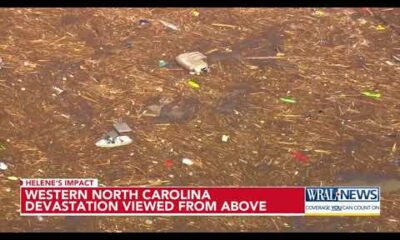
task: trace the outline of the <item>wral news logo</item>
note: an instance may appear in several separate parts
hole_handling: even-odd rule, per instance
[[[380,187],[306,187],[305,196],[306,209],[305,210],[306,215],[327,215],[350,216],[375,216],[380,215]]]
[[[341,201],[354,202],[352,201],[359,202],[374,202],[379,201],[379,187],[306,187],[306,201]]]

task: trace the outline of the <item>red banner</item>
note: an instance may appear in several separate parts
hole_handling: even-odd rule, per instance
[[[81,187],[27,187],[21,186],[21,215],[305,215],[305,187]]]

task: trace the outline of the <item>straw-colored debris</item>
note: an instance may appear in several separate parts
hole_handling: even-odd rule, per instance
[[[0,173],[1,224],[0,231],[100,231],[104,232],[143,231],[399,231],[399,190],[392,186],[398,178],[398,167],[392,164],[399,157],[400,115],[400,65],[394,56],[399,56],[399,36],[396,28],[399,21],[399,9],[372,9],[374,15],[354,9],[346,9],[272,8],[197,9],[199,16],[194,17],[190,8],[166,9],[94,8],[54,8],[12,9],[2,8],[0,26],[0,63],[0,160],[9,167]],[[40,222],[35,218],[19,216],[19,185],[15,182],[20,178],[96,178],[105,186],[162,186],[173,185],[196,186],[341,185],[338,175],[345,171],[387,176],[368,184],[383,184],[392,191],[383,192],[382,215],[378,218],[301,218],[273,217],[154,217],[151,224],[142,217],[95,217],[91,218],[45,217]],[[103,151],[93,144],[116,121],[129,122],[133,130],[134,142],[126,147]],[[176,56],[189,50],[205,53],[211,72],[194,77],[173,62]],[[306,165],[298,161],[289,153],[293,150],[304,151],[310,159]],[[175,160],[177,167],[167,168],[161,163],[168,159]],[[195,162],[191,167],[180,164],[185,155]],[[363,91],[380,92],[379,98],[362,95]],[[280,101],[283,96],[292,96],[296,101],[290,104]],[[199,83],[200,89],[193,89],[186,83],[192,79]],[[171,99],[168,103],[150,102],[164,97]],[[139,19],[148,19],[152,24],[138,25]],[[162,59],[170,64],[160,69],[158,62]],[[221,141],[221,136],[229,133],[229,141]],[[378,14],[385,22],[377,19]]]

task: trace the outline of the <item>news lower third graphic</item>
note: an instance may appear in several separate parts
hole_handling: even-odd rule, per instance
[[[380,216],[380,187],[375,187],[275,187],[182,187],[174,186],[152,187],[143,187],[129,186],[119,187],[99,186],[98,179],[21,179],[20,196],[21,216],[139,216],[143,215],[162,216],[292,216]]]
[[[305,208],[305,215],[312,216],[365,216],[380,216],[380,187],[306,187]]]

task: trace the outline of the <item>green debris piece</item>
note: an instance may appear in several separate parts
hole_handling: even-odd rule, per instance
[[[290,103],[296,103],[296,100],[292,97],[286,96],[287,97],[282,97],[279,99],[283,102]]]
[[[6,147],[2,144],[0,142],[0,151],[6,150]]]
[[[159,60],[159,67],[161,68],[166,67],[168,63],[167,62],[163,60]]]
[[[372,98],[380,98],[381,96],[381,94],[377,92],[369,91],[364,91],[363,90],[362,95]]]
[[[197,90],[200,89],[200,85],[194,80],[189,80],[188,83],[188,85],[192,88]]]

